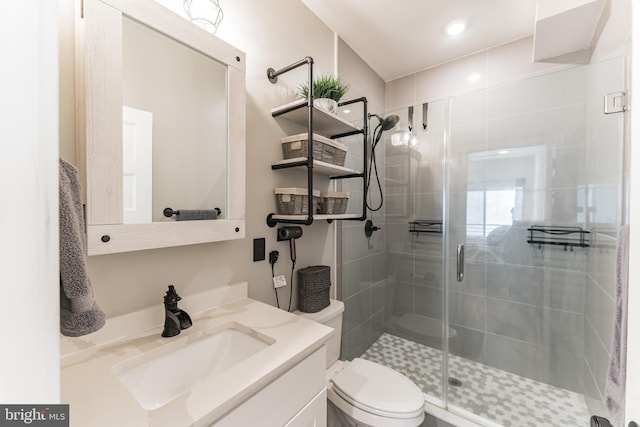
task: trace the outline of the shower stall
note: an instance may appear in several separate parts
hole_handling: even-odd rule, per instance
[[[340,296],[346,307],[343,329],[343,358],[363,357],[385,364],[407,375],[423,389],[428,404],[487,426],[586,426],[591,415],[606,415],[602,402],[613,322],[616,239],[625,214],[626,177],[624,163],[624,114],[615,113],[616,98],[625,90],[625,63],[622,57],[496,84],[386,112],[401,117],[398,125],[384,134],[378,162],[384,189],[384,210],[370,214],[380,229],[366,238],[362,224],[343,224],[339,230],[342,240],[339,253]]]

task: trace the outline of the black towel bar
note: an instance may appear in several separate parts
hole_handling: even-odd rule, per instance
[[[180,211],[178,210],[173,210],[172,208],[168,207],[163,210],[163,212],[164,216],[169,218],[173,216],[174,215],[180,215]],[[221,209],[220,209],[216,207],[214,209],[217,213],[219,216],[221,213]]]

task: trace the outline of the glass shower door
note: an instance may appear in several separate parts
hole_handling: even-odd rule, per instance
[[[450,98],[448,103],[449,123],[445,193],[446,233],[445,316],[448,322],[446,402],[449,409],[488,425],[519,426],[531,425],[586,426],[589,414],[584,395],[597,375],[590,365],[589,330],[604,320],[590,319],[588,311],[601,286],[592,284],[596,275],[590,276],[593,265],[595,255],[590,248],[565,243],[595,237],[594,226],[615,236],[621,190],[622,118],[603,117],[599,81],[620,69],[620,61],[579,67],[537,77],[525,79]],[[532,244],[534,230],[543,230],[546,242]],[[601,161],[609,167],[605,178],[597,169]],[[459,246],[464,244],[464,261],[460,257]],[[605,139],[611,151],[601,149]],[[458,265],[464,265],[463,278]]]
[[[443,215],[442,211],[445,137],[446,131],[446,101],[440,100],[388,112],[387,115],[399,115],[399,123],[383,137],[385,144],[385,208],[386,300],[385,333],[366,356],[395,369],[411,378],[425,394],[427,400],[439,406],[444,406],[443,383],[443,335],[444,331],[443,312],[444,289],[443,280]]]

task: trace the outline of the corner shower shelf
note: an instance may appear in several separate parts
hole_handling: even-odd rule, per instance
[[[527,243],[533,244],[537,244],[540,249],[542,244],[564,246],[565,252],[568,246],[573,252],[573,247],[590,247],[588,237],[589,231],[584,230],[580,227],[562,226],[551,226],[533,225],[528,229],[529,233]]]
[[[443,225],[441,220],[416,220],[409,223],[409,231],[417,234],[424,233],[428,233],[443,234],[442,225]]]

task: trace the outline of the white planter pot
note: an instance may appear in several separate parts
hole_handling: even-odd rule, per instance
[[[327,112],[337,115],[338,111],[338,104],[335,100],[327,98],[318,98],[314,100],[314,106]]]

